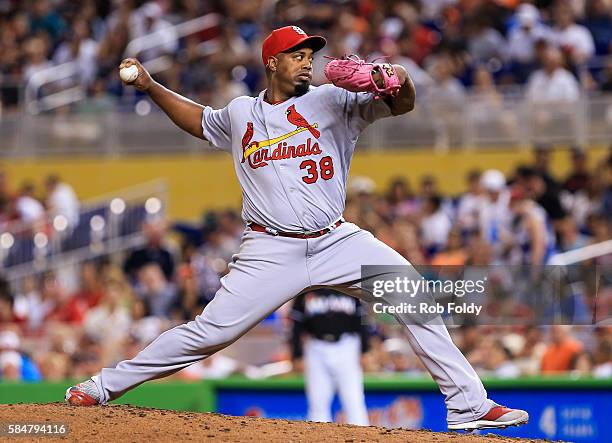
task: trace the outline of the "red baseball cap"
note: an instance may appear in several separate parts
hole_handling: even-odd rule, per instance
[[[267,62],[269,58],[294,47],[304,42],[308,41],[312,50],[315,52],[323,48],[326,44],[326,39],[320,36],[309,36],[300,28],[296,26],[286,26],[272,31],[265,39],[262,46],[262,60],[264,65],[267,66]]]

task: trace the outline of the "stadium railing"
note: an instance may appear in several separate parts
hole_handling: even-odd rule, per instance
[[[498,102],[477,94],[470,94],[461,102],[448,103],[423,99],[412,113],[389,119],[384,119],[367,128],[358,141],[359,149],[409,149],[419,147],[432,147],[438,150],[480,148],[504,148],[527,147],[534,143],[594,145],[607,144],[612,140],[612,94],[586,96],[574,103],[533,104],[525,100],[522,95],[502,96]],[[92,111],[60,113],[47,113],[38,115],[20,114],[6,114],[0,121],[0,157],[8,157],[62,154],[84,154],[109,155],[139,153],[168,153],[213,151],[210,146],[176,129],[172,122],[144,97],[136,103],[135,112],[122,112],[118,110],[99,112]],[[96,105],[90,100],[81,102],[82,110],[89,104]]]
[[[34,115],[55,109],[84,100],[87,96],[86,89],[88,85],[83,83],[80,78],[82,69],[77,61],[71,61],[38,71],[31,76],[24,88],[24,96],[25,108],[27,112]],[[124,55],[126,57],[138,57],[142,52],[168,43],[168,38],[176,40],[217,26],[221,18],[220,14],[211,13],[177,24],[168,26],[146,35],[132,39],[127,45]],[[143,62],[145,68],[152,74],[156,74],[170,68],[173,62],[170,56],[165,54]],[[204,41],[197,46],[198,54],[204,56],[216,51],[215,41]]]
[[[27,224],[22,222],[12,223],[5,227],[0,235],[0,271],[9,281],[13,282],[27,275],[74,266],[87,260],[104,255],[122,252],[143,244],[144,240],[141,230],[142,224],[148,217],[159,217],[163,215],[167,206],[167,184],[161,179],[121,190],[81,203],[78,220],[72,223],[62,214],[48,216],[39,223]]]

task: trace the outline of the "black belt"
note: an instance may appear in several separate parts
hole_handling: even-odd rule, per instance
[[[267,227],[265,227],[255,222],[251,222],[248,226],[254,231],[267,233],[271,235],[278,236],[303,239],[315,238],[320,237],[330,232],[342,224],[345,221],[341,218],[333,224],[328,227],[322,229],[317,231],[300,233],[296,233],[280,231]]]

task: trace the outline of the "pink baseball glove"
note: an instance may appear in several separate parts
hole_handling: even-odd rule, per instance
[[[367,92],[374,93],[377,98],[384,96],[396,96],[401,87],[400,80],[394,67],[388,63],[375,64],[359,58],[359,56],[353,54],[340,59],[328,57],[332,60],[324,67],[324,73],[327,79],[336,86],[340,87],[353,92]],[[373,76],[378,71],[383,81],[383,86],[377,85]]]

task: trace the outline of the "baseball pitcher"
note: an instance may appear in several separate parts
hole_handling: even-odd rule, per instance
[[[273,30],[263,43],[262,61],[266,68],[267,88],[256,97],[238,97],[219,110],[198,104],[171,91],[154,81],[136,59],[125,59],[119,68],[138,67],[138,76],[128,83],[147,93],[176,125],[231,155],[243,194],[242,216],[247,224],[239,251],[234,257],[214,299],[195,320],[166,331],[131,360],[124,361],[67,390],[65,400],[72,405],[104,404],[147,381],[167,376],[217,352],[235,341],[274,310],[305,290],[328,287],[371,302],[374,296],[364,288],[361,265],[394,265],[412,269],[410,263],[367,231],[343,220],[347,176],[356,142],[361,132],[377,119],[407,113],[415,106],[415,88],[405,69],[399,65],[367,63],[354,56],[330,61],[324,71],[333,84],[311,87],[313,54],[327,43],[322,36],[309,36],[295,25]],[[438,385],[446,400],[448,429],[497,428],[527,423],[527,412],[497,405],[490,399],[476,373],[453,343],[443,323],[417,325],[399,313],[396,318],[407,327],[410,344]],[[387,304],[398,304],[398,297],[391,293],[383,298]]]

